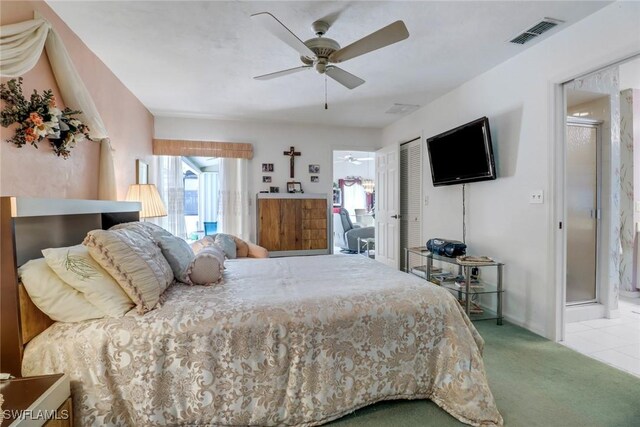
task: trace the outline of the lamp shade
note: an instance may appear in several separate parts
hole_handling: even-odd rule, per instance
[[[167,216],[167,211],[155,185],[153,184],[133,184],[129,186],[126,198],[127,201],[136,201],[141,202],[142,208],[140,212],[140,218],[147,218]]]

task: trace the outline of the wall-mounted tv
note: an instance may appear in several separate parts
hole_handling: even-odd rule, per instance
[[[429,155],[433,185],[440,186],[457,184],[496,179],[496,173],[488,118],[484,117],[427,139],[427,146]]]

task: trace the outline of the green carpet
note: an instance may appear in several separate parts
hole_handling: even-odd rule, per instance
[[[563,427],[640,426],[640,379],[545,339],[522,328],[506,323],[501,327],[491,321],[474,323],[485,340],[484,360],[489,383],[506,426],[541,427],[559,426]],[[384,402],[366,407],[331,423],[334,427],[380,426],[433,426],[442,427],[463,425],[429,400]]]

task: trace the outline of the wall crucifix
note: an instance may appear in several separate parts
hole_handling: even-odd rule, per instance
[[[293,146],[291,146],[289,151],[285,151],[283,154],[287,156],[290,156],[290,178],[294,178],[294,162],[295,156],[300,156],[301,152],[296,152]]]

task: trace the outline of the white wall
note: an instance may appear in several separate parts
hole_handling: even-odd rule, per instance
[[[554,338],[556,333],[556,297],[554,244],[556,225],[553,207],[554,187],[554,85],[640,51],[640,2],[617,2],[601,10],[500,65],[471,80],[414,113],[383,129],[383,143],[387,145],[407,140],[421,133],[428,137],[483,116],[489,116],[498,172],[498,180],[470,184],[467,188],[467,233],[468,253],[489,255],[505,262],[505,313],[509,319],[547,337]],[[430,173],[425,173],[425,187],[428,203],[424,211],[423,240],[432,237],[462,238],[461,186],[433,188]],[[545,204],[528,204],[529,191],[544,189]]]
[[[321,193],[332,194],[332,150],[337,149],[358,149],[366,151],[374,151],[381,147],[381,129],[334,127],[314,125],[297,125],[240,121],[155,117],[155,138],[166,139],[202,140],[253,143],[254,157],[249,161],[251,205],[251,239],[255,241],[255,194],[262,190],[268,190],[270,186],[279,186],[281,192],[286,192],[286,183],[291,180],[289,176],[289,157],[282,154],[292,146],[302,154],[295,159],[295,181],[301,182],[304,193]],[[309,164],[320,164],[320,183],[310,183]],[[274,163],[274,173],[261,173],[261,163]],[[272,184],[262,184],[262,175],[272,176]]]

